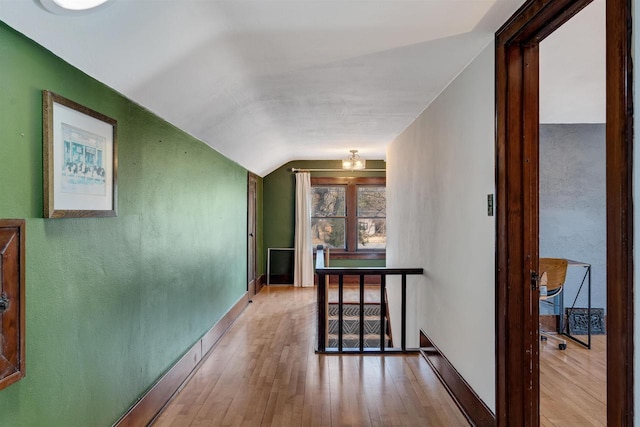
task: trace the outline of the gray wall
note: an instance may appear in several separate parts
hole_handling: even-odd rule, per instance
[[[606,308],[606,199],[605,176],[605,124],[542,124],[540,128],[540,257],[550,257],[567,258],[592,264],[592,307]],[[584,273],[584,269],[575,267],[568,270],[565,292],[565,306],[570,306]],[[578,299],[576,307],[586,307],[586,284]],[[550,312],[541,306],[541,313],[545,314]]]

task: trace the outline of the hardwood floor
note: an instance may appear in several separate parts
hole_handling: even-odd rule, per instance
[[[465,426],[469,425],[426,362],[418,354],[402,356],[315,355],[313,345],[315,334],[315,288],[265,287],[217,345],[183,389],[165,409],[154,426],[443,426]]]
[[[541,344],[540,353],[540,392],[541,396],[540,411],[541,426],[606,426],[607,411],[606,406],[606,336],[592,336],[592,349],[588,350],[579,345],[567,340],[568,348],[564,351],[559,350],[555,341],[550,340]]]

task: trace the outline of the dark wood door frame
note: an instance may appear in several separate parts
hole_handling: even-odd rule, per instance
[[[537,270],[538,258],[538,48],[541,41],[588,4],[592,0],[529,0],[496,34],[496,128],[497,232],[496,317],[496,415],[499,426],[537,426],[539,422],[538,314],[537,310],[538,292],[531,287],[531,272]],[[607,110],[606,115],[607,265],[607,419],[610,426],[633,426],[633,305],[632,116],[631,9],[630,0],[607,0],[606,13]]]
[[[256,247],[257,237],[257,176],[249,171],[247,185],[247,283],[247,288],[249,299],[253,298],[259,291],[259,287],[257,277],[257,261],[256,257],[257,253]]]

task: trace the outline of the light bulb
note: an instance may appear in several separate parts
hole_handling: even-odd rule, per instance
[[[110,0],[40,0],[40,2],[45,9],[52,13],[60,15],[82,15],[91,13],[106,6],[111,4],[114,0],[108,1]]]
[[[53,0],[54,3],[61,7],[65,9],[78,11],[91,9],[101,5],[109,0]]]

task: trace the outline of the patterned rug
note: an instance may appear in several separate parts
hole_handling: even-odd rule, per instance
[[[359,304],[343,304],[343,348],[359,348],[360,311]],[[380,319],[380,304],[364,304],[364,348],[380,348],[380,343],[381,324]],[[327,345],[329,348],[338,347],[338,330],[339,324],[338,317],[339,311],[338,304],[329,304],[329,320],[328,327],[329,339]],[[392,346],[387,333],[385,333],[386,346]],[[385,317],[383,324],[386,332],[387,322]]]

